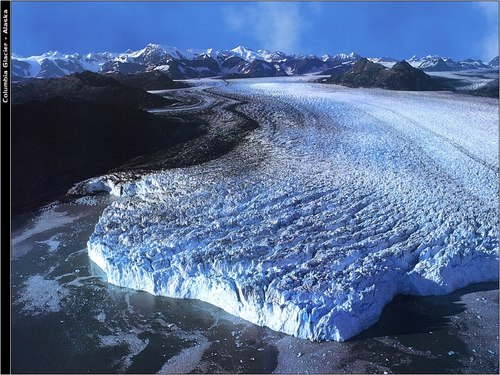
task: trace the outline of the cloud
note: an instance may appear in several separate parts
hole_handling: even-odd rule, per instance
[[[263,48],[271,50],[279,50],[287,52],[295,51],[301,49],[301,37],[304,29],[307,25],[300,8],[300,4],[296,3],[263,3],[244,3],[245,7],[239,6],[238,8],[230,7],[224,9],[224,18],[229,28],[233,31],[243,33],[252,37],[259,43],[258,48]]]
[[[481,55],[483,60],[485,61],[489,61],[496,56],[498,56],[498,35],[497,33],[493,33],[491,34],[490,34],[481,41]]]
[[[479,42],[480,53],[483,60],[488,61],[492,59],[493,57],[498,56],[498,2],[478,2],[473,4],[479,9],[485,19],[485,27],[487,27],[489,31],[485,37]]]
[[[485,17],[492,21],[496,21],[497,20],[498,12],[498,3],[496,2],[477,2],[473,4],[480,9]]]

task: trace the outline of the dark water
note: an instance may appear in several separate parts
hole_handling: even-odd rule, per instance
[[[88,260],[85,245],[102,211],[113,200],[105,195],[77,203],[72,202],[53,205],[34,215],[13,218],[12,301],[12,373],[153,373],[160,372],[183,373],[268,373],[274,371],[294,373],[351,373],[355,372],[444,373],[467,372],[498,373],[498,285],[494,283],[478,284],[444,297],[421,297],[399,296],[386,307],[379,322],[347,343],[315,343],[290,337],[246,322],[206,303],[157,297],[107,284],[101,270]],[[480,322],[462,298],[476,296],[484,318]]]
[[[158,297],[113,286],[106,283],[102,271],[88,260],[85,246],[99,215],[109,202],[109,198],[99,196],[97,205],[62,204],[46,210],[38,220],[48,229],[36,234],[36,219],[24,217],[13,219],[13,255],[12,372],[55,373],[117,372],[138,373],[152,373],[160,371],[166,362],[186,349],[196,349],[182,361],[184,370],[202,372],[271,372],[276,366],[277,349],[262,341],[266,334],[249,342],[241,338],[249,324],[207,304],[197,301],[187,301]],[[42,242],[51,239],[60,242],[56,249],[50,251],[48,244]],[[185,359],[192,359],[195,363],[189,364]]]

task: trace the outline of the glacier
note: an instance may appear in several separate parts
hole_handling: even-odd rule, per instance
[[[84,183],[89,193],[101,190],[121,197],[104,210],[87,244],[89,257],[105,272],[109,283],[162,296],[203,300],[258,325],[306,339],[345,341],[377,321],[385,305],[397,294],[442,295],[475,282],[498,280],[498,100],[441,92],[398,92],[375,89],[352,89],[288,78],[232,80],[229,85],[210,88],[207,94],[237,97],[246,101],[239,109],[260,123],[234,150],[223,156],[201,165],[150,173],[134,179],[119,179],[116,174],[91,179]]]

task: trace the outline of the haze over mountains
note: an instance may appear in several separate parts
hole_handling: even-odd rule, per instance
[[[174,47],[167,47],[156,44],[149,44],[144,48],[137,51],[128,50],[123,53],[100,52],[83,55],[79,54],[64,54],[57,52],[48,52],[39,56],[23,57],[12,55],[12,73],[14,81],[30,78],[56,78],[86,70],[101,73],[117,73],[128,74],[155,70],[163,72],[173,79],[184,79],[210,77],[241,78],[266,77],[320,73],[331,74],[331,70],[346,70],[363,57],[355,53],[317,56],[289,54],[264,50],[255,51],[242,46],[227,51],[203,50],[181,50]],[[419,58],[414,56],[406,60],[412,67],[427,71],[453,71],[477,69],[498,69],[498,56],[489,62],[470,59],[455,61],[449,57],[429,56]],[[369,60],[391,68],[398,60],[388,57],[369,58]]]

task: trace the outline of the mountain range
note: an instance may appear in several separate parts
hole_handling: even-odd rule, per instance
[[[123,53],[100,52],[83,55],[79,54],[63,54],[59,52],[48,52],[39,56],[23,57],[12,54],[12,70],[13,82],[29,78],[57,78],[87,70],[99,73],[115,73],[128,74],[152,71],[164,72],[172,79],[183,79],[208,77],[245,78],[296,75],[311,73],[332,74],[332,71],[345,72],[363,57],[355,53],[317,56],[311,55],[289,54],[264,50],[254,50],[241,46],[226,51],[204,50],[186,50],[149,43],[145,48],[137,51],[128,50]],[[430,55],[420,58],[414,56],[406,60],[412,67],[427,71],[452,71],[476,69],[498,69],[498,57],[486,63],[479,60],[468,59],[461,61],[455,61],[450,58]],[[398,60],[389,57],[367,58],[373,62],[389,67],[394,66]]]

